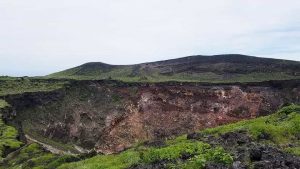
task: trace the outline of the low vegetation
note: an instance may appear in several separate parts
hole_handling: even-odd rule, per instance
[[[13,150],[19,148],[22,144],[23,143],[17,140],[18,134],[17,130],[14,127],[6,125],[3,121],[2,118],[1,109],[2,109],[9,106],[9,104],[3,100],[0,100],[0,161],[1,161],[7,149]]]
[[[5,100],[0,99],[0,109],[3,108],[10,106]]]
[[[147,74],[141,74],[133,76],[131,71],[125,70],[124,72],[120,71],[120,73],[111,72],[109,73],[100,73],[97,75],[68,75],[63,72],[47,76],[47,78],[54,79],[63,79],[86,80],[117,80],[127,82],[167,82],[171,81],[184,82],[198,82],[221,83],[244,82],[259,82],[271,80],[280,80],[299,79],[299,76],[294,76],[284,73],[277,72],[271,73],[260,73],[240,74],[236,74],[229,77],[224,77],[221,75],[212,72],[198,73],[179,73],[171,75],[165,75],[157,73]]]
[[[0,78],[0,96],[2,96],[10,94],[18,94],[28,92],[35,92],[46,91],[50,91],[61,88],[62,87],[68,82],[63,80],[59,81],[53,81],[45,79],[41,79],[23,78],[11,78],[5,77],[7,78]]]
[[[63,164],[68,162],[72,162],[80,160],[79,158],[71,155],[57,155],[50,153],[46,151],[39,145],[35,143],[31,144],[30,144],[23,147],[19,150],[9,155],[2,164],[2,168],[15,168],[30,169],[34,168],[35,169],[54,169]]]
[[[204,167],[207,162],[213,162],[228,165],[232,163],[233,158],[220,147],[215,148],[210,146],[209,144],[197,141],[192,141],[187,140],[175,143],[162,148],[140,146],[126,151],[122,153],[114,155],[102,155],[94,157],[90,159],[74,163],[66,164],[58,168],[63,169],[67,169],[76,168],[80,169],[89,168],[103,168],[112,169],[127,168],[134,165],[145,165],[154,163],[158,163],[164,161],[165,165],[171,168],[175,166],[178,168],[188,168],[195,169]],[[190,158],[185,159],[184,156],[188,156]]]

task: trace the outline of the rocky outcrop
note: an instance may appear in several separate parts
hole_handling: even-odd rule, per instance
[[[233,155],[234,161],[230,168],[236,169],[244,169],[248,168],[261,169],[267,169],[282,168],[286,169],[291,168],[300,168],[300,157],[291,154],[283,151],[271,146],[255,142],[249,135],[248,131],[240,130],[241,131],[230,132],[223,134],[219,136],[209,135],[204,135],[200,133],[195,133],[188,135],[187,139],[191,139],[203,141],[209,143],[214,146],[220,146],[220,145]],[[208,164],[205,168],[215,168],[219,169],[224,168],[229,168],[223,165],[217,164]]]
[[[124,83],[113,81],[75,81],[65,88],[53,92],[37,93],[28,93],[24,95],[16,95],[6,96],[5,99],[14,107],[11,112],[5,116],[7,121],[15,125],[26,134],[37,140],[41,137],[65,144],[75,145],[86,150],[94,149],[98,152],[107,154],[122,151],[138,141],[158,139],[195,131],[201,129],[216,126],[272,113],[281,106],[287,103],[300,103],[300,88],[298,80],[290,81],[269,82],[242,84],[237,83],[233,84],[176,83]]]

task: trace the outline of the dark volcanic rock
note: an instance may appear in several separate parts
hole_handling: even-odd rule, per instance
[[[221,136],[222,140],[224,140],[223,144],[227,146],[238,145],[240,145],[251,142],[252,140],[250,136],[248,136],[246,131],[238,131],[236,132],[229,132],[222,135]]]
[[[141,164],[132,166],[127,169],[167,169],[167,165],[169,161],[159,161],[149,164]]]
[[[286,169],[293,168],[297,169],[300,168],[300,157],[294,156],[290,154],[281,151],[275,148],[267,146],[259,146],[261,147],[251,148],[250,151],[250,157],[252,161],[253,159],[253,165],[255,169],[272,169],[277,168]]]
[[[152,140],[144,142],[144,146],[151,147],[164,147],[166,145],[164,140]]]
[[[187,139],[192,139],[199,140],[204,137],[204,134],[195,132],[192,133],[187,135]]]
[[[250,154],[249,152],[250,156],[250,160],[253,162],[254,161],[261,161],[262,159],[262,154],[263,152],[261,148],[252,148],[249,150]]]
[[[222,146],[233,155],[235,161],[231,167],[231,168],[236,169],[241,169],[248,168],[252,166],[256,169],[271,169],[278,168],[286,169],[291,168],[296,169],[300,168],[300,157],[282,151],[274,147],[254,142],[249,136],[246,131],[237,131],[235,132],[229,132],[218,136],[192,137],[197,139],[217,146],[220,145]],[[213,167],[217,168],[221,166],[218,165]],[[195,136],[195,134],[192,135]]]
[[[229,168],[221,164],[215,163],[208,163],[205,167],[205,169],[227,169]]]

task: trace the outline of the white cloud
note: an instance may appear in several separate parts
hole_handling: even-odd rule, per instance
[[[204,54],[240,53],[268,57],[274,57],[288,59],[300,60],[300,51],[299,47],[300,39],[300,0],[294,0],[182,0],[87,0],[83,1],[75,0],[54,0],[50,1],[42,0],[0,0],[0,7],[0,74],[19,75],[43,75],[91,61],[99,61],[114,64],[129,64],[180,57],[188,55]]]

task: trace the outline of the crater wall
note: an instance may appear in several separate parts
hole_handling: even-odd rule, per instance
[[[5,96],[4,99],[12,105],[11,111],[5,114],[5,120],[18,128],[25,141],[25,134],[37,140],[44,138],[63,145],[70,145],[82,150],[90,150],[94,149],[98,152],[108,154],[121,151],[141,141],[164,138],[191,132],[202,129],[269,114],[275,111],[286,103],[299,103],[300,91],[299,80],[293,81],[286,81],[240,84],[212,84],[190,83],[124,83],[113,81],[75,81],[62,89],[51,92],[31,93]]]

